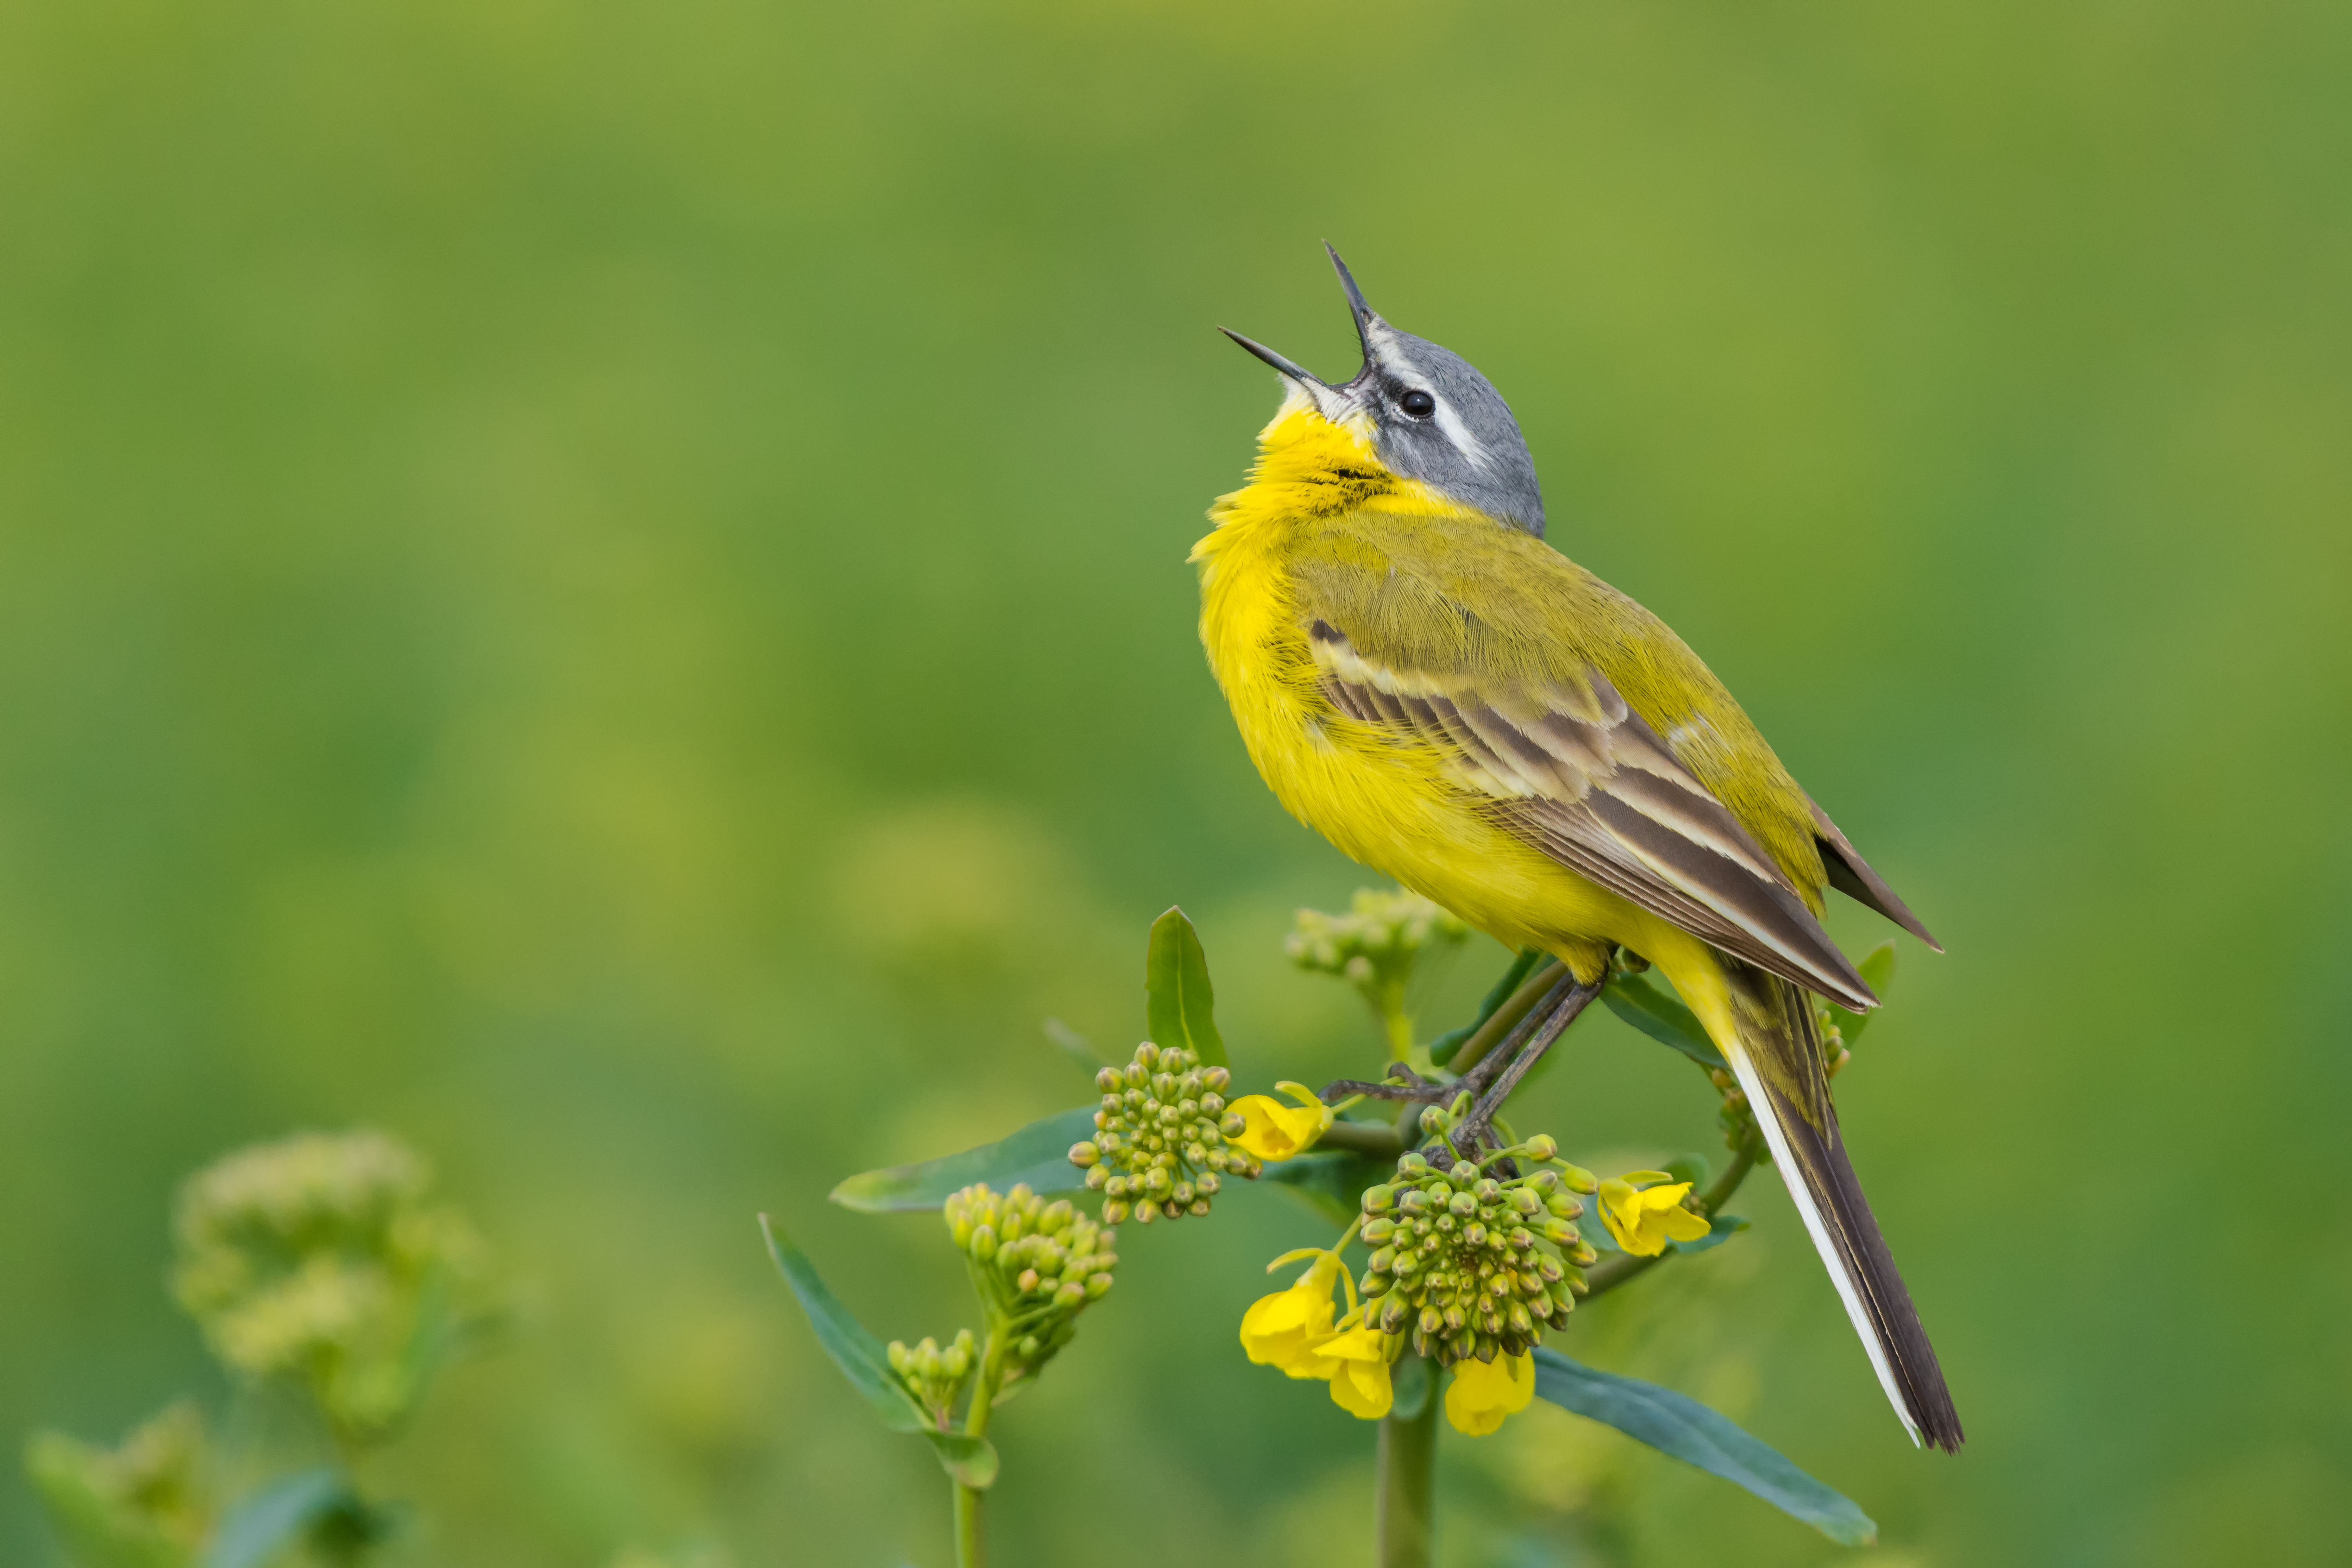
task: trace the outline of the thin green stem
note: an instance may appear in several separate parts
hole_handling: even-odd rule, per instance
[[[1323,1132],[1317,1144],[1318,1149],[1337,1149],[1394,1161],[1403,1152],[1406,1145],[1394,1126],[1372,1122],[1337,1121]],[[1417,1113],[1418,1104],[1407,1108]]]
[[[1378,1451],[1378,1568],[1429,1568],[1433,1560],[1433,1476],[1437,1437],[1436,1418],[1441,1402],[1435,1369],[1431,1367],[1420,1409],[1409,1417],[1388,1416],[1381,1424]]]
[[[1460,1047],[1448,1066],[1458,1075],[1465,1075],[1523,1020],[1559,978],[1559,963],[1553,959],[1538,967]]]
[[[1727,1204],[1756,1164],[1764,1145],[1760,1130],[1751,1124],[1747,1135],[1724,1171],[1699,1198],[1698,1212],[1711,1219]],[[1622,1256],[1588,1272],[1588,1289],[1582,1299],[1587,1301],[1644,1273],[1675,1254],[1664,1252],[1646,1257]]]
[[[991,1326],[982,1369],[971,1394],[963,1428],[967,1436],[984,1436],[997,1393],[1002,1385],[1005,1351],[1013,1325],[999,1317]],[[985,1559],[981,1529],[981,1490],[951,1480],[957,1568],[982,1568]]]
[[[1403,1061],[1411,1057],[1413,1046],[1413,1017],[1406,1006],[1406,987],[1402,982],[1393,980],[1383,985],[1375,1005],[1387,1043],[1391,1061]]]

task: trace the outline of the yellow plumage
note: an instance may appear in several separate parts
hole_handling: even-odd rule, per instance
[[[1588,981],[1605,971],[1611,948],[1624,945],[1663,968],[1714,1031],[1733,1028],[1712,950],[1694,937],[1575,872],[1480,813],[1450,777],[1444,747],[1409,742],[1339,713],[1322,691],[1307,627],[1334,608],[1293,568],[1304,559],[1339,560],[1379,578],[1397,568],[1433,574],[1448,597],[1508,626],[1492,674],[1538,679],[1555,658],[1599,652],[1606,672],[1644,713],[1710,714],[1747,747],[1722,746],[1717,773],[1730,781],[1759,772],[1763,786],[1732,791],[1757,803],[1742,819],[1820,906],[1822,868],[1796,787],[1731,700],[1669,631],[1542,543],[1384,469],[1362,433],[1331,424],[1296,399],[1262,432],[1260,460],[1246,489],[1220,499],[1210,514],[1217,526],[1192,552],[1203,584],[1202,639],[1253,761],[1281,804],[1352,858],[1438,902],[1507,946],[1550,951]],[[1421,638],[1442,658],[1467,659],[1457,618],[1436,616]],[[1580,601],[1602,618],[1593,625],[1571,618]],[[1664,637],[1664,649],[1627,633]]]
[[[1485,379],[1446,350],[1396,331],[1366,307],[1342,268],[1367,356],[1357,380],[1336,387],[1244,339],[1290,385],[1244,489],[1219,499],[1192,556],[1202,582],[1202,640],[1253,761],[1282,805],[1354,858],[1432,899],[1507,946],[1552,952],[1588,987],[1601,980],[1619,947],[1648,960],[1670,979],[1731,1064],[1895,1409],[1917,1439],[1956,1448],[1961,1435],[1934,1356],[1848,1162],[1829,1093],[1810,992],[1864,1010],[1876,999],[1820,925],[1826,888],[1835,885],[1926,938],[1927,932],[1789,774],[1746,714],[1693,652],[1643,607],[1568,561],[1541,540],[1541,500],[1516,424]]]

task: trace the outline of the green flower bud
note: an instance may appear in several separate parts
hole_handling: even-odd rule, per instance
[[[1369,1246],[1376,1247],[1385,1243],[1397,1232],[1396,1223],[1393,1219],[1381,1218],[1370,1221],[1363,1226],[1360,1233],[1361,1239]]]
[[[894,1340],[887,1344],[886,1352],[887,1363],[893,1372],[903,1375],[908,1372],[909,1364],[909,1350],[903,1342]]]
[[[1198,1192],[1204,1195],[1213,1196],[1222,1190],[1222,1179],[1213,1171],[1208,1171],[1202,1173],[1197,1179],[1194,1184]]]
[[[1073,1145],[1068,1152],[1069,1162],[1075,1166],[1082,1168],[1096,1167],[1101,1157],[1101,1151],[1094,1142],[1083,1141]]]
[[[998,1237],[992,1227],[984,1224],[975,1228],[971,1238],[970,1249],[973,1257],[984,1261],[993,1258],[998,1248]]]
[[[1450,1214],[1458,1218],[1475,1215],[1480,1207],[1476,1198],[1469,1192],[1456,1192],[1447,1201],[1447,1207]]]
[[[1562,1180],[1570,1190],[1579,1194],[1591,1194],[1597,1192],[1600,1180],[1591,1172],[1579,1167],[1570,1166],[1562,1175]]]

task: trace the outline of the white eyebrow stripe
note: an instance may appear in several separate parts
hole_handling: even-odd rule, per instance
[[[1481,473],[1492,468],[1492,458],[1487,447],[1470,430],[1449,403],[1442,397],[1437,397],[1433,417],[1439,427],[1452,444]]]
[[[1393,373],[1407,373],[1436,402],[1433,420],[1450,444],[1480,473],[1491,472],[1495,465],[1492,451],[1468,426],[1448,399],[1439,394],[1427,373],[1400,346],[1398,333],[1384,321],[1375,318],[1367,331],[1381,367]]]

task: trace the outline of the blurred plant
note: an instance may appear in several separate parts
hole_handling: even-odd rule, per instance
[[[1335,915],[1307,909],[1298,910],[1286,950],[1300,969],[1345,979],[1358,990],[1381,1021],[1392,1059],[1405,1059],[1412,1047],[1413,1019],[1406,1005],[1411,981],[1429,953],[1458,948],[1470,935],[1467,924],[1432,900],[1402,889],[1360,889],[1354,894],[1348,914]]]
[[[252,1398],[286,1395],[327,1449],[320,1461],[276,1473],[226,1503],[225,1478],[250,1469],[252,1455],[216,1452],[194,1407],[176,1405],[108,1452],[49,1432],[27,1445],[27,1472],[78,1568],[250,1568],[298,1546],[317,1563],[359,1563],[395,1531],[398,1510],[363,1496],[357,1471],[367,1457],[398,1434],[436,1371],[501,1318],[484,1246],[461,1215],[431,1201],[431,1171],[413,1149],[380,1131],[337,1135],[308,1133],[236,1152],[187,1179],[176,1203],[174,1292],[214,1352]]]
[[[130,1435],[119,1447],[108,1451],[52,1431],[37,1434],[26,1447],[26,1470],[72,1560],[87,1568],[171,1568],[191,1562],[210,1533],[216,1515],[206,1436],[200,1412],[183,1403],[167,1408]]]
[[[1146,1012],[1153,1036],[1126,1066],[1098,1070],[1099,1104],[1057,1113],[982,1149],[848,1178],[831,1196],[866,1213],[942,1209],[987,1321],[982,1335],[883,1348],[829,1295],[805,1258],[770,1227],[770,1247],[826,1350],[888,1426],[930,1440],[954,1487],[957,1563],[980,1563],[979,1502],[1000,1466],[986,1436],[989,1414],[1071,1342],[1077,1314],[1109,1289],[1114,1239],[1053,1191],[1100,1194],[1104,1223],[1207,1215],[1227,1175],[1288,1188],[1343,1227],[1330,1245],[1286,1252],[1267,1270],[1306,1263],[1293,1283],[1252,1303],[1238,1326],[1244,1354],[1297,1380],[1324,1382],[1334,1404],[1381,1426],[1377,1511],[1381,1568],[1426,1568],[1432,1560],[1436,1414],[1465,1436],[1492,1435],[1539,1396],[1730,1480],[1845,1544],[1872,1542],[1875,1527],[1859,1509],[1705,1405],[1663,1387],[1580,1365],[1542,1342],[1569,1325],[1574,1307],[1666,1261],[1715,1248],[1746,1226],[1722,1210],[1765,1152],[1753,1119],[1720,1057],[1687,1007],[1649,982],[1640,958],[1622,952],[1598,994],[1613,1013],[1707,1073],[1732,1157],[1717,1177],[1696,1155],[1603,1179],[1562,1158],[1553,1137],[1513,1134],[1502,1114],[1550,1041],[1530,1036],[1566,979],[1558,962],[1536,952],[1518,953],[1465,1025],[1421,1046],[1407,1005],[1418,964],[1462,942],[1467,929],[1425,899],[1365,889],[1344,917],[1301,910],[1288,950],[1300,967],[1349,981],[1374,1010],[1389,1062],[1380,1079],[1276,1085],[1295,1104],[1259,1093],[1235,1098],[1199,937],[1179,910],[1155,922],[1146,957]],[[1864,1020],[1825,1009],[1825,1055],[1842,1068]],[[1861,965],[1882,997],[1893,980],[1891,943]],[[1368,1101],[1394,1102],[1394,1114],[1349,1115]],[[1601,1226],[1580,1229],[1587,1196],[1597,1200]]]
[[[425,1383],[451,1352],[495,1321],[499,1310],[488,1288],[486,1250],[462,1215],[427,1202],[432,1175],[420,1155],[382,1132],[362,1131],[342,1135],[304,1134],[234,1153],[189,1179],[178,1201],[175,1292],[225,1365],[246,1379],[296,1384],[308,1394],[347,1461],[392,1435],[412,1412]]]

